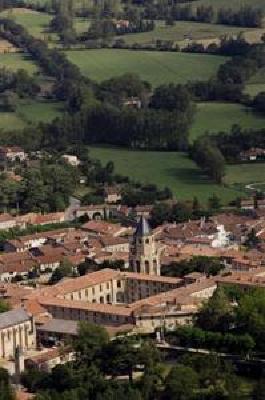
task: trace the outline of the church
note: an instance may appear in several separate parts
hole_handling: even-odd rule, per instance
[[[161,270],[161,254],[164,248],[158,243],[157,243],[147,220],[142,216],[140,220],[137,225],[136,230],[133,236],[132,242],[130,248],[130,254],[129,258],[130,262],[130,268],[133,272],[151,275],[156,275],[160,276]]]

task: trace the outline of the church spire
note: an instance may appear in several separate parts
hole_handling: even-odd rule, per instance
[[[141,216],[141,217],[138,223],[136,228],[135,235],[139,237],[147,236],[151,235],[151,229],[148,222],[144,216]]]

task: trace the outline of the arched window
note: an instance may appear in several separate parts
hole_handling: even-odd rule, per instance
[[[147,244],[151,243],[150,242],[149,239],[146,239],[145,242]]]

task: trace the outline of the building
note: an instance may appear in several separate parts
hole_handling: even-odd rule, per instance
[[[17,224],[16,219],[16,218],[7,213],[2,213],[4,214],[0,214],[0,230],[8,230],[12,228],[16,227]]]
[[[34,349],[36,344],[36,338],[35,325],[33,320],[31,316],[23,309],[17,309],[0,314],[0,357],[6,359],[15,358],[16,349],[19,348],[23,352]]]
[[[51,348],[53,349],[45,350],[38,354],[25,359],[25,367],[29,369],[32,368],[36,369],[40,371],[50,372],[56,365],[62,365],[75,359],[74,352],[68,349],[64,348],[60,349],[61,348]]]
[[[23,149],[17,146],[1,146],[0,149],[0,163],[1,161],[4,162],[10,161],[12,162],[17,161],[17,160],[21,162],[26,160],[27,155]]]
[[[80,165],[80,161],[77,156],[73,155],[68,155],[66,154],[61,157],[66,161],[64,162],[66,162],[71,165],[75,167],[78,167],[76,166]]]
[[[250,148],[250,149],[246,151],[242,151],[240,154],[240,159],[243,161],[255,161],[259,159],[264,159],[265,157],[265,149],[261,148]]]
[[[130,268],[135,272],[150,275],[160,275],[161,263],[161,253],[163,249],[155,240],[155,238],[148,223],[146,219],[142,216],[137,226],[131,243],[130,252]]]
[[[116,204],[120,202],[122,197],[119,189],[115,187],[106,187],[104,190],[104,202],[108,204]]]

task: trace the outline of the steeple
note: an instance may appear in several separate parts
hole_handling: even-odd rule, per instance
[[[137,224],[133,239],[131,242],[129,260],[130,258],[130,266],[131,270],[138,273],[142,273],[152,275],[160,275],[160,255],[155,238],[147,220],[142,216]]]
[[[144,216],[141,216],[141,217],[138,223],[136,228],[135,235],[139,237],[147,236],[151,235],[151,229],[148,222]]]

